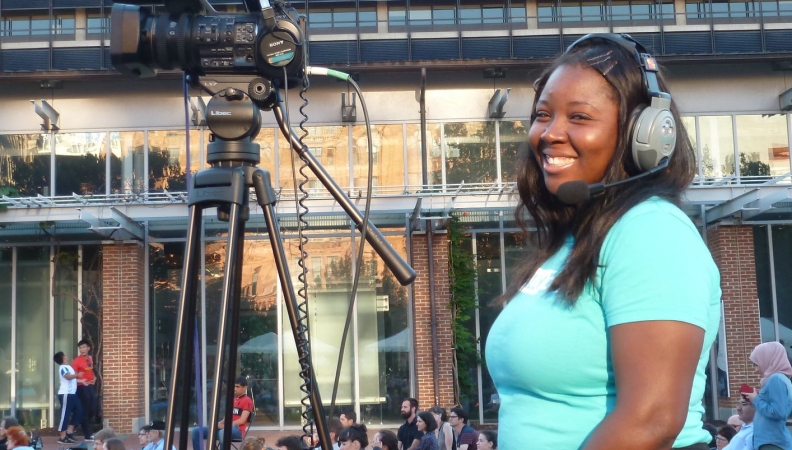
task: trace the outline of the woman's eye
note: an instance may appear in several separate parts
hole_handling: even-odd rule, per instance
[[[576,113],[571,116],[572,119],[579,120],[587,120],[591,118],[588,115],[580,113]]]
[[[535,116],[537,119],[542,118],[546,118],[550,117],[549,113],[548,113],[544,111],[539,111],[535,113]]]

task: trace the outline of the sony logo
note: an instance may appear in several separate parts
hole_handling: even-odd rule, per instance
[[[213,116],[230,116],[233,114],[229,111],[210,111],[210,115]]]
[[[284,43],[284,41],[282,40],[280,41],[269,44],[269,47],[273,47],[278,46]]]

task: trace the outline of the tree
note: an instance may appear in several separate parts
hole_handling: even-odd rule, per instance
[[[759,153],[752,153],[749,155],[741,151],[740,156],[740,176],[768,176],[771,174],[769,165],[761,161],[760,158]]]

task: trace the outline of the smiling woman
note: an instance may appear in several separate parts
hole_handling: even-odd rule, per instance
[[[533,218],[535,250],[515,271],[514,281],[502,298],[508,303],[492,327],[486,345],[487,364],[502,403],[499,411],[500,449],[517,449],[525,436],[531,436],[531,449],[680,448],[705,450],[712,437],[701,427],[704,370],[720,318],[719,273],[695,226],[678,207],[681,194],[693,178],[695,163],[692,148],[654,59],[628,35],[594,34],[578,40],[538,79],[526,150],[517,164],[520,201],[515,215],[518,221],[527,213]],[[559,188],[567,183],[605,183],[613,186],[574,202],[560,199]]]

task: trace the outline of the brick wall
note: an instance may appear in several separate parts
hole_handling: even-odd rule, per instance
[[[426,235],[412,235],[412,264],[417,273],[414,285],[414,320],[417,396],[421,411],[435,405],[434,377],[438,377],[439,387],[439,404],[447,409],[454,405],[454,379],[451,323],[450,298],[448,270],[449,244],[446,234],[434,234],[433,239],[433,249],[434,273],[429,273],[429,263],[428,240]],[[434,282],[437,328],[437,348],[433,348],[431,326],[430,287],[429,282]],[[433,351],[438,353],[438,367],[436,372],[433,367]]]
[[[739,398],[739,388],[741,384],[747,383],[753,386],[759,386],[759,375],[756,374],[748,357],[755,346],[761,343],[758,297],[755,267],[755,259],[753,239],[753,230],[751,226],[732,226],[722,225],[708,229],[708,243],[714,259],[720,270],[727,347],[730,399],[719,399],[720,408],[734,408]]]
[[[145,416],[145,370],[147,366],[145,359],[145,334],[144,247],[138,244],[111,244],[103,247],[103,321],[102,325],[103,341],[103,396],[102,400],[103,416],[116,431],[124,434],[132,432],[133,419]]]

